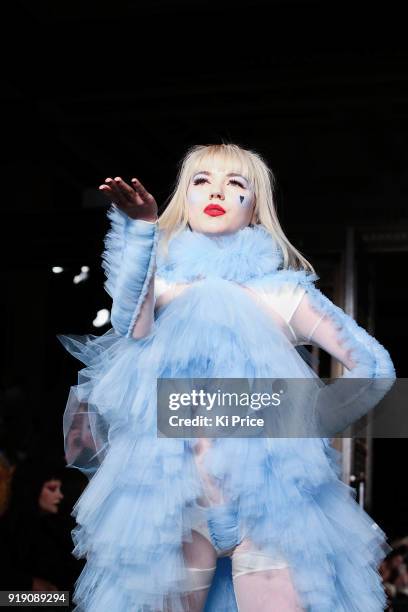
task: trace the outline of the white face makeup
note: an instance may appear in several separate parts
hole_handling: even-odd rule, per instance
[[[246,177],[234,172],[230,169],[226,169],[219,166],[209,168],[204,167],[193,175],[190,181],[187,193],[189,220],[192,230],[206,234],[226,234],[233,233],[244,227],[248,226],[252,219],[255,202],[253,189]]]

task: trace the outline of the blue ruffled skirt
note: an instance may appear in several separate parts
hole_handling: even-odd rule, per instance
[[[220,279],[206,279],[189,288],[185,293],[159,310],[151,333],[138,341],[117,336],[112,329],[102,337],[59,337],[68,350],[87,365],[79,374],[78,386],[72,387],[64,419],[68,463],[88,471],[91,480],[72,511],[78,524],[73,533],[75,557],[87,557],[87,563],[76,584],[74,599],[78,611],[152,612],[165,609],[170,601],[172,612],[182,610],[187,577],[182,545],[192,540],[193,523],[190,511],[207,492],[194,458],[195,439],[157,438],[156,383],[157,377],[242,378],[310,378],[317,377],[275,323],[236,284]],[[340,455],[325,438],[215,438],[206,456],[205,469],[234,511],[236,538],[247,537],[272,555],[279,551],[289,566],[303,608],[310,612],[378,612],[385,608],[385,596],[377,566],[390,548],[382,531],[354,500],[354,490],[340,480]],[[219,560],[207,607],[212,612],[230,612],[236,609],[228,557]],[[304,411],[305,428],[312,416]]]

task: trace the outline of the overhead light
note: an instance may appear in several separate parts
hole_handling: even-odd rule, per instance
[[[81,266],[81,272],[77,275],[74,276],[73,281],[74,284],[77,284],[87,279],[89,275],[89,270],[91,269],[87,266]]]
[[[60,266],[53,266],[52,268],[52,272],[56,274],[62,273],[64,270],[64,268]]]
[[[98,311],[97,310],[97,315],[93,322],[92,322],[94,327],[101,327],[108,323],[110,320],[110,311],[105,308]]]

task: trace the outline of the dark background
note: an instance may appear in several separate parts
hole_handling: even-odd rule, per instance
[[[375,274],[375,335],[390,351],[400,376],[407,376],[406,342],[408,211],[407,207],[408,55],[405,18],[398,3],[264,1],[195,3],[190,1],[100,2],[15,2],[2,9],[1,137],[2,257],[3,290],[0,304],[3,335],[1,358],[2,435],[6,445],[23,454],[33,447],[55,456],[62,453],[62,416],[70,384],[74,384],[80,364],[63,352],[56,333],[104,333],[91,326],[97,310],[110,307],[110,299],[104,291],[100,257],[107,225],[105,200],[96,188],[107,176],[138,177],[163,207],[175,181],[179,161],[190,145],[229,141],[261,152],[276,174],[278,213],[287,235],[324,276],[324,263],[342,251],[347,227],[357,228],[364,254]],[[375,441],[372,515],[390,535],[406,535],[408,504],[405,439]],[[83,264],[90,267],[90,279],[75,286],[71,280]],[[64,266],[64,274],[52,274],[51,266]]]

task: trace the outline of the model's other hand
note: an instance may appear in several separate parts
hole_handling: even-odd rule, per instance
[[[158,207],[154,197],[147,191],[137,178],[131,178],[131,186],[129,185],[119,177],[112,178],[108,177],[105,181],[99,188],[115,205],[130,217],[136,219],[154,222],[157,221]]]

